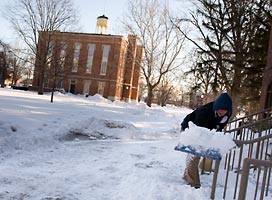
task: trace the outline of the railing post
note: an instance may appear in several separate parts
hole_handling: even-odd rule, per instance
[[[215,162],[215,166],[213,178],[211,193],[210,198],[211,199],[213,200],[215,196],[215,192],[216,188],[217,179],[219,168],[220,163],[221,159],[217,159]]]
[[[246,198],[246,193],[248,181],[249,169],[250,169],[249,166],[250,165],[249,158],[245,158],[243,162],[243,167],[241,180],[240,184],[240,188],[239,193],[238,200],[245,200]]]
[[[264,167],[264,170],[262,184],[261,190],[260,199],[263,199],[265,191],[265,187],[268,187],[269,187],[267,183],[267,186],[266,186],[266,182],[267,176],[271,176],[269,175],[267,175],[268,168],[271,169],[272,167],[272,162],[267,160],[261,160],[255,159],[245,158],[243,164],[243,168],[241,180],[240,184],[240,188],[239,193],[238,200],[245,200],[246,198],[247,187],[249,174],[250,166],[251,164],[257,167],[261,167],[260,166]],[[258,176],[256,185],[257,184],[259,183],[259,174]],[[255,198],[253,199],[256,199],[257,193],[257,189],[255,192]],[[256,186],[257,188],[257,185]]]

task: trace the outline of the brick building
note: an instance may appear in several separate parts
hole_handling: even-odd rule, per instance
[[[260,109],[263,110],[268,108],[272,108],[272,27],[270,33],[269,47],[267,55],[267,64],[265,70],[264,68],[263,77],[261,93],[260,104]]]
[[[97,18],[97,33],[90,34],[88,33],[62,32],[58,31],[46,32],[40,32],[39,35],[38,49],[36,57],[36,62],[33,80],[33,88],[40,88],[42,83],[44,90],[50,91],[54,88],[61,88],[68,92],[75,94],[84,94],[92,95],[99,94],[111,100],[137,100],[138,96],[140,71],[140,67],[142,60],[142,47],[137,44],[138,40],[135,35],[129,35],[127,39],[124,36],[107,34],[107,19],[104,15]],[[42,62],[45,49],[47,49],[47,53],[44,59],[47,62]],[[42,63],[46,63],[46,70],[42,70]],[[46,46],[45,37],[50,42]],[[48,48],[43,47],[48,46]]]

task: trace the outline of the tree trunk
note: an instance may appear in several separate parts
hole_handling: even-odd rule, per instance
[[[230,93],[232,98],[233,103],[232,107],[233,111],[232,109],[232,114],[231,118],[235,117],[238,112],[238,108],[241,103],[240,98],[241,98],[240,94],[240,90],[234,86],[234,88],[233,86]]]
[[[44,90],[42,89],[44,89],[43,86],[43,73],[40,73],[39,82],[38,93],[39,95],[43,95]]]
[[[152,102],[153,98],[153,88],[150,86],[148,86],[148,92],[147,99],[147,103],[146,101],[147,106],[151,107]]]
[[[45,60],[43,57],[38,59],[42,59],[40,60],[39,61],[40,70],[39,68],[40,72],[39,70],[39,76],[38,89],[38,93],[39,95],[43,95],[44,89],[43,84],[44,86],[44,80],[45,68],[44,70],[46,61],[43,60]]]

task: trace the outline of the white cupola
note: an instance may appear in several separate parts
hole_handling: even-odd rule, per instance
[[[101,34],[108,34],[108,25],[109,27],[108,17],[107,17],[104,15],[97,17],[96,33]]]

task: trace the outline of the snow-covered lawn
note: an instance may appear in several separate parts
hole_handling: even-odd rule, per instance
[[[185,167],[186,154],[174,150],[180,139],[180,123],[183,117],[192,110],[184,108],[171,106],[162,107],[154,106],[150,108],[143,103],[129,102],[111,102],[97,95],[92,97],[76,96],[69,94],[56,93],[54,97],[54,103],[50,103],[50,94],[41,95],[31,92],[19,91],[1,87],[0,95],[0,199],[37,200],[135,200],[143,199],[150,200],[209,200],[212,181],[212,175],[201,175],[201,188],[197,190],[188,186],[182,178],[183,171]]]

